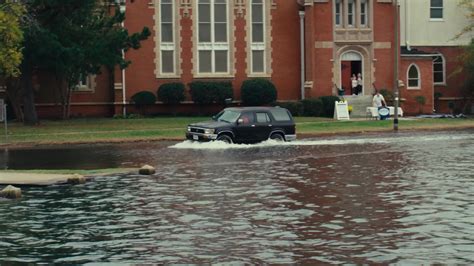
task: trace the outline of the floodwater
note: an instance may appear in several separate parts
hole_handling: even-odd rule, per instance
[[[474,264],[474,130],[450,132],[377,134],[360,137],[340,137],[302,140],[292,143],[267,142],[255,145],[229,145],[218,143],[161,142],[123,145],[77,146],[48,149],[25,149],[4,151],[0,158],[4,168],[66,168],[129,167],[147,163],[158,167],[154,176],[122,175],[100,177],[84,185],[24,188],[22,200],[0,200],[0,263],[17,262],[72,264],[94,263],[129,264],[143,263],[250,264],[319,264],[324,263],[389,264]]]

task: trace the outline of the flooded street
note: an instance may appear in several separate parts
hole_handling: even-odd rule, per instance
[[[267,142],[255,145],[229,145],[218,143],[167,142],[45,148],[4,150],[0,157],[0,166],[5,169],[70,168],[86,169],[120,167],[136,167],[146,163],[156,167],[158,172],[154,176],[122,175],[100,177],[83,185],[24,188],[21,201],[0,200],[0,264],[8,262],[57,263],[73,264],[84,263],[161,263],[312,264],[325,263],[474,264],[474,130],[465,131],[384,134],[353,137],[345,136],[301,140],[291,143]]]

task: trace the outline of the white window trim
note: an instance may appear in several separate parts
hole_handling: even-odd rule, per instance
[[[161,7],[162,3],[160,0],[159,17],[159,24],[160,29],[159,33],[160,45],[160,75],[164,76],[167,75],[175,75],[176,73],[176,64],[174,58],[175,60],[176,52],[176,35],[174,31],[175,25],[175,15],[174,13],[175,5],[174,1],[171,1],[172,19],[172,24],[173,38],[172,42],[163,42],[162,39],[162,32],[161,28],[162,24],[162,16]],[[162,54],[163,51],[173,51],[173,72],[168,72],[164,73],[163,71],[163,67]]]
[[[266,47],[267,40],[266,33],[266,29],[267,25],[266,20],[266,10],[267,6],[265,2],[265,0],[262,0],[262,5],[263,33],[262,31],[263,37],[263,42],[255,42],[251,41],[251,53],[250,58],[251,56],[250,65],[250,73],[253,75],[262,75],[267,73],[267,69],[266,58],[267,60]],[[263,51],[264,56],[263,59],[263,72],[254,72],[253,69],[253,52],[255,51]],[[253,0],[249,0],[250,4],[250,19],[253,21],[250,21],[250,25],[251,25],[250,29],[249,38],[252,39],[253,37],[253,25],[254,21],[252,20],[253,4]]]
[[[246,71],[247,77],[252,78],[270,78],[272,71],[271,64],[272,66],[271,50],[272,50],[271,46],[272,38],[271,33],[272,29],[271,20],[271,14],[272,0],[263,0],[263,8],[264,30],[264,43],[252,43],[252,25],[251,8],[252,1],[248,0],[246,4],[248,12],[246,12],[246,19],[247,44],[246,55],[247,53],[247,67]],[[264,50],[264,72],[253,72],[252,50]]]
[[[335,0],[334,3],[334,23],[335,27],[340,28],[344,26],[345,19],[344,18],[344,1],[342,0]],[[336,13],[336,6],[339,5],[339,24],[336,23],[337,19],[336,18],[338,13]]]
[[[226,77],[230,76],[232,72],[231,65],[231,51],[232,53],[230,36],[231,30],[231,24],[233,21],[231,18],[231,5],[229,1],[226,1],[227,25],[227,42],[215,42],[215,29],[214,31],[215,23],[214,12],[215,4],[215,0],[210,0],[210,4],[211,8],[210,12],[211,18],[211,43],[200,43],[199,40],[199,0],[195,0],[195,17],[194,22],[196,35],[195,37],[196,47],[196,51],[195,55],[196,59],[195,70],[197,74],[196,77]],[[215,51],[224,51],[225,49],[227,52],[227,72],[215,72]],[[211,72],[200,72],[199,67],[199,51],[211,51]]]
[[[356,14],[357,8],[356,9],[357,3],[357,1],[355,0],[347,0],[346,3],[346,11],[348,12],[345,12],[346,22],[346,27],[351,28],[355,28],[357,23],[357,18]],[[352,12],[353,13],[349,13],[349,9],[350,1],[352,4]],[[349,15],[351,14],[352,16],[352,24],[349,24]]]
[[[364,0],[359,0],[358,3],[360,9],[358,19],[359,27],[364,28],[368,28],[369,26],[368,19],[370,18],[368,17],[369,11],[368,13],[369,7],[369,0],[365,0],[365,8],[365,13],[362,12],[362,1],[364,1]],[[362,22],[362,15],[365,15],[365,22],[363,25]]]
[[[173,78],[179,78],[181,73],[180,64],[180,49],[179,42],[180,44],[179,25],[179,8],[175,0],[171,1],[172,9],[172,20],[173,42],[162,42],[161,39],[161,1],[157,0],[154,1],[155,5],[155,59],[155,74],[156,78],[162,79]],[[162,51],[173,51],[173,63],[174,61],[173,69],[173,73],[163,73],[162,55]]]
[[[442,6],[440,7],[433,7],[431,4],[431,0],[430,3],[430,7],[429,11],[430,11],[429,13],[430,21],[444,21],[445,9],[444,11],[445,7],[444,0],[440,0],[442,1]],[[440,18],[432,18],[431,15],[431,10],[433,9],[441,9],[442,13],[442,17]]]
[[[407,90],[420,90],[421,88],[421,74],[420,69],[415,63],[411,63],[413,64],[410,64],[407,70]],[[415,87],[411,87],[409,83],[410,80],[409,75],[410,70],[413,66],[414,67],[417,69],[418,78],[417,76],[418,84],[419,85]]]
[[[439,57],[438,56],[442,59],[442,66],[443,82],[435,82],[434,79],[434,59],[433,62],[433,83],[434,85],[438,85],[443,86],[447,84],[446,81],[446,62],[445,57],[441,54],[440,54],[435,57]]]
[[[86,84],[82,84],[82,80],[79,80],[78,84],[76,85],[72,91],[75,92],[94,92],[95,90],[95,79],[96,75],[87,75],[86,82]]]

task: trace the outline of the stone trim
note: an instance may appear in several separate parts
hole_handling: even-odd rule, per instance
[[[359,53],[362,57],[363,85],[363,95],[371,95],[373,91],[372,85],[375,81],[375,68],[373,60],[373,52],[372,45],[355,45],[343,45],[335,47],[335,58],[333,66],[333,83],[340,87],[342,86],[341,74],[341,57],[345,52],[353,51]],[[334,88],[332,93],[337,93]]]
[[[334,47],[334,43],[329,41],[316,41],[315,44],[315,48],[332,48]]]
[[[392,49],[392,45],[391,42],[374,42],[374,49]]]

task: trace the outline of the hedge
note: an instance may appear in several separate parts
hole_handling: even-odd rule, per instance
[[[319,98],[322,102],[323,104],[323,111],[321,115],[325,117],[333,117],[334,115],[334,111],[335,103],[336,101],[340,101],[340,98],[336,96],[323,96]]]
[[[215,103],[220,104],[225,104],[225,100],[233,97],[233,90],[231,82],[209,82],[197,81],[189,84],[191,96],[193,101],[198,104],[211,104]]]
[[[277,98],[277,91],[273,83],[266,79],[260,78],[252,79],[244,81],[241,87],[241,96],[243,104],[249,106],[256,106],[267,105],[275,102]]]
[[[310,99],[305,99],[301,101],[303,108],[303,115],[306,116],[321,116],[322,113],[324,108],[322,100],[317,98],[308,98]]]
[[[157,93],[158,97],[159,100],[166,104],[177,104],[185,100],[185,85],[182,83],[166,83],[161,85],[158,89]]]

